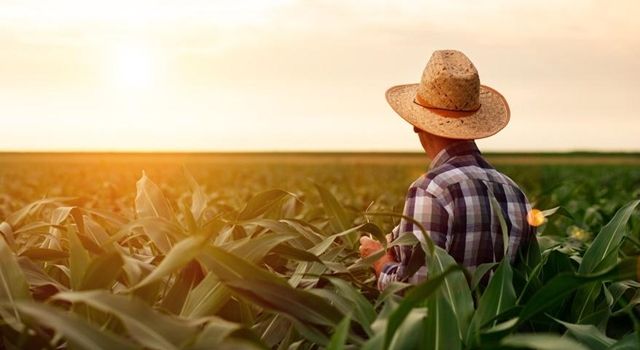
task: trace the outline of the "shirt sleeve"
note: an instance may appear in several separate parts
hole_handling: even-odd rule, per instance
[[[434,196],[421,187],[413,186],[409,188],[405,201],[403,215],[414,219],[424,227],[428,234],[435,244],[444,248],[446,244],[446,240],[448,231],[448,222],[449,216],[439,199]],[[413,276],[407,276],[406,273],[413,249],[422,249],[418,246],[394,246],[393,249],[397,262],[391,262],[384,265],[378,280],[377,286],[379,290],[383,290],[388,285],[392,282],[405,280]],[[413,221],[402,218],[399,225],[392,232],[393,241],[406,234],[414,234],[422,243],[425,239],[421,229]]]

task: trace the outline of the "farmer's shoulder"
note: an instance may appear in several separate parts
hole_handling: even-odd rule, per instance
[[[441,197],[450,185],[462,181],[468,177],[464,173],[464,169],[460,169],[458,165],[454,163],[445,163],[435,168],[430,169],[429,171],[421,176],[412,183],[411,188],[419,189],[434,197]]]
[[[511,178],[497,170],[480,155],[454,157],[440,165],[431,169],[425,174],[416,180],[412,185],[423,190],[434,197],[446,197],[450,194],[449,191],[454,187],[463,191],[472,191],[483,183],[493,183],[499,186],[510,187],[519,192],[522,192],[520,188]]]
[[[423,190],[433,196],[438,197],[444,196],[452,185],[463,184],[476,180],[490,181],[494,180],[497,176],[491,176],[490,172],[496,172],[489,164],[484,164],[475,157],[469,156],[452,157],[446,162],[438,165],[416,180],[412,185]]]

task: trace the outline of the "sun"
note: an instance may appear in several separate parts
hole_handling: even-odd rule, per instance
[[[158,71],[158,61],[157,56],[148,46],[143,43],[137,42],[128,42],[118,44],[112,48],[109,63],[109,79],[114,86],[119,89],[138,90],[150,88],[154,83],[157,77]]]

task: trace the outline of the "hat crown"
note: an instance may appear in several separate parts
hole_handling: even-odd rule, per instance
[[[480,82],[478,72],[474,65],[464,53],[454,50],[438,50],[433,53],[424,70],[421,81],[416,93],[415,102],[425,107],[443,109],[457,111],[474,111],[480,108]]]

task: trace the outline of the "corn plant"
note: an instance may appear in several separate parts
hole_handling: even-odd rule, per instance
[[[168,200],[163,191],[144,174],[137,182],[133,208],[116,212],[96,208],[71,198],[54,197],[37,200],[6,216],[0,225],[0,330],[5,348],[154,349],[270,348],[275,349],[411,349],[503,349],[526,348],[555,349],[623,349],[640,347],[638,316],[638,258],[630,253],[638,250],[629,224],[639,200],[622,205],[592,240],[558,234],[555,220],[575,220],[565,207],[544,211],[547,220],[515,266],[506,261],[482,265],[469,272],[442,249],[432,244],[426,231],[421,241],[411,234],[387,245],[384,220],[400,215],[344,205],[328,189],[316,183],[314,196],[277,189],[256,193],[237,208],[206,190],[189,174],[185,173],[188,190],[176,201]],[[361,260],[357,245],[360,234],[370,234],[386,246],[421,243],[430,278],[418,285],[396,282],[383,291],[377,291],[371,265],[383,251]]]

